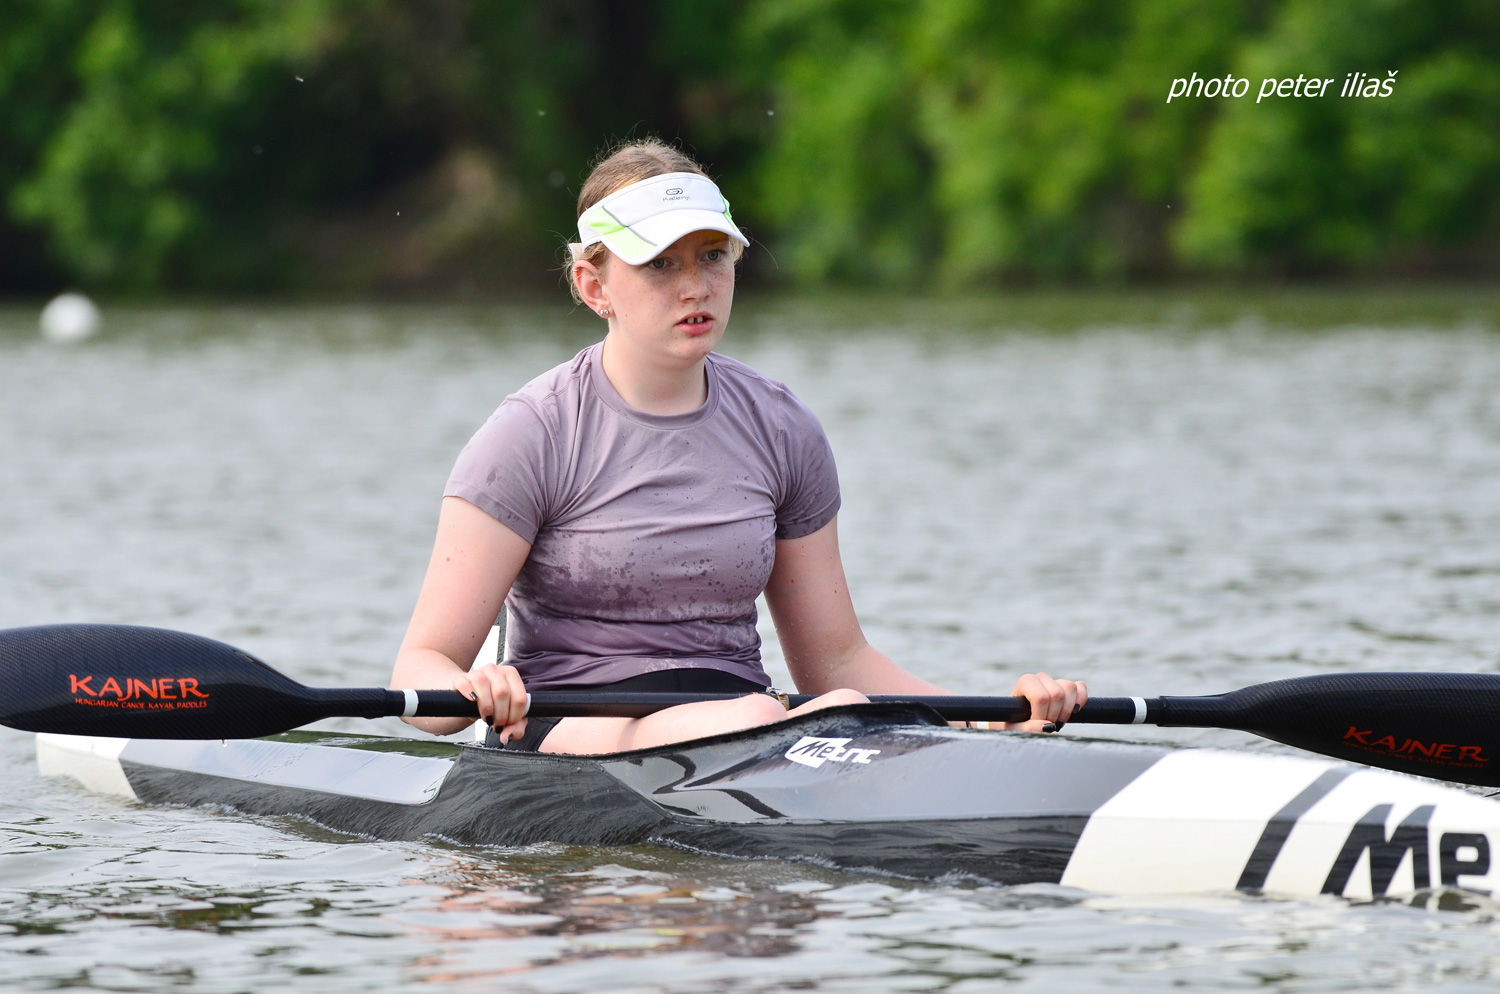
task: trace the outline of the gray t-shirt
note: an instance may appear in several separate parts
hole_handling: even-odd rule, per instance
[[[680,415],[654,415],[631,408],[611,385],[601,366],[602,345],[595,344],[508,397],[462,451],[444,493],[471,502],[533,544],[507,600],[506,661],[517,667],[529,689],[607,683],[662,669],[684,667],[712,668],[769,684],[761,665],[755,601],[771,575],[777,539],[812,534],[833,519],[841,502],[832,452],[816,416],[784,387],[735,360],[711,353],[707,358],[707,398],[702,408]]]

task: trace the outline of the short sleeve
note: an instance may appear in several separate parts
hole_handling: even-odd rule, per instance
[[[461,451],[444,491],[444,496],[457,496],[480,508],[526,540],[532,543],[546,518],[556,474],[549,436],[544,421],[530,403],[513,396],[506,399]]]
[[[841,500],[837,471],[832,450],[820,423],[812,411],[793,396],[787,394],[779,448],[782,460],[783,490],[776,508],[776,539],[800,538],[818,531],[834,518],[840,508]]]

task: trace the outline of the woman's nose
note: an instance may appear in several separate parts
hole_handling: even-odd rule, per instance
[[[702,297],[707,295],[710,289],[709,280],[703,268],[695,262],[683,267],[680,288],[684,297]]]

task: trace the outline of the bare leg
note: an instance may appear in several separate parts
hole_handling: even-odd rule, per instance
[[[846,689],[840,689],[823,694],[804,704],[787,712],[783,717],[798,717],[808,713],[826,708],[845,705],[870,703],[868,697],[857,691]]]
[[[547,753],[590,755],[646,748],[745,729],[805,714],[823,708],[868,701],[864,695],[852,690],[838,690],[823,695],[789,712],[768,695],[753,694],[731,701],[712,701],[682,705],[639,719],[617,718],[571,718],[562,720],[543,741],[540,751]]]

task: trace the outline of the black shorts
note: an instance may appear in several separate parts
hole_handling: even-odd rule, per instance
[[[767,688],[747,679],[717,670],[701,668],[681,668],[652,672],[609,684],[572,688],[580,690],[662,693],[763,693]],[[525,734],[502,746],[497,732],[492,729],[488,730],[485,740],[486,746],[521,751],[536,752],[545,738],[562,718],[529,718]]]

